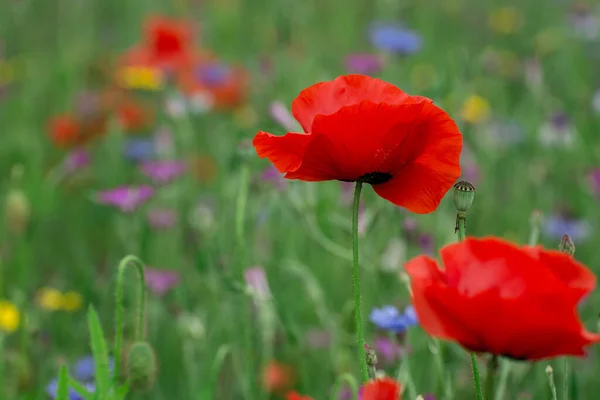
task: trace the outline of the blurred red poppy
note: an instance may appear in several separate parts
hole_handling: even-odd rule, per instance
[[[444,247],[440,254],[445,267],[441,271],[434,260],[425,256],[419,256],[409,261],[405,268],[410,277],[414,303],[420,324],[430,335],[444,339],[456,341],[469,350],[476,352],[486,352],[518,359],[538,360],[563,355],[585,355],[584,347],[600,341],[600,335],[588,332],[579,319],[576,308],[579,301],[595,287],[596,277],[584,266],[569,256],[558,251],[546,250],[540,247],[519,247],[506,241],[495,238],[470,239]]]
[[[313,400],[313,398],[309,396],[301,395],[294,391],[290,392],[289,391],[286,395],[286,400]]]
[[[388,377],[370,381],[363,386],[361,400],[401,400],[401,396],[402,386],[398,382]]]
[[[80,142],[82,137],[81,127],[78,121],[73,116],[66,114],[58,115],[51,118],[48,124],[48,128],[49,134],[53,142],[59,147],[64,148],[68,148]]]
[[[284,393],[293,386],[293,370],[288,366],[276,361],[270,361],[263,370],[262,383],[265,390],[270,393]]]
[[[430,100],[419,96],[410,96],[388,82],[362,75],[348,75],[339,77],[332,81],[318,83],[302,91],[292,104],[292,113],[307,133],[288,133],[282,137],[261,131],[255,136],[253,143],[259,156],[270,160],[286,178],[313,181],[337,180],[369,182],[380,196],[415,213],[430,213],[436,209],[442,198],[460,175],[459,158],[462,146],[462,136],[453,120]]]
[[[188,62],[192,56],[192,50],[194,45],[192,24],[188,21],[184,20],[172,19],[165,17],[156,15],[148,18],[145,22],[144,32],[145,36],[143,44],[132,48],[121,57],[121,66],[150,67],[158,67],[167,70],[172,70]]]
[[[126,133],[139,133],[148,129],[154,124],[155,114],[153,108],[132,98],[124,98],[117,106],[115,111],[120,122],[123,128]]]

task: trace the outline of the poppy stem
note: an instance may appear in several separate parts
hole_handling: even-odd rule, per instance
[[[483,397],[481,385],[479,372],[476,353],[472,352],[470,353],[471,357],[471,360],[473,373],[474,375],[475,385],[477,400],[481,400],[485,399]]]
[[[354,191],[353,209],[352,224],[353,248],[353,276],[354,298],[355,323],[356,335],[362,379],[363,383],[367,382],[369,378],[368,372],[364,338],[363,331],[363,321],[361,303],[360,278],[358,242],[358,223],[360,196],[362,188],[362,182],[357,180]]]
[[[121,362],[124,318],[124,277],[126,269],[131,265],[137,269],[139,286],[138,293],[138,302],[135,338],[136,341],[141,341],[144,337],[145,313],[145,288],[144,263],[137,257],[132,255],[128,255],[121,260],[118,267],[117,277],[116,298],[116,317],[114,359],[114,382],[117,383],[119,376],[119,370],[121,366]]]
[[[564,372],[563,393],[563,398],[564,400],[568,400],[569,398],[569,378],[570,366],[570,362],[568,357],[564,357]]]
[[[499,360],[497,355],[493,355],[490,359],[488,364],[486,380],[485,385],[485,398],[491,400],[494,396],[495,383],[499,365]]]
[[[547,375],[548,381],[550,388],[552,397],[550,398],[553,400],[558,400],[557,395],[557,391],[556,386],[554,380],[554,376],[552,367],[548,364],[545,371]]]

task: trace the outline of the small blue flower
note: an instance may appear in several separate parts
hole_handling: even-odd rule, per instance
[[[375,24],[369,30],[369,37],[372,45],[382,51],[401,54],[405,55],[415,53],[421,49],[423,42],[422,37],[418,34],[401,26],[392,24]]]
[[[414,308],[412,305],[405,308],[404,313],[401,314],[397,308],[393,306],[388,306],[373,309],[370,315],[370,319],[378,328],[392,331],[396,333],[401,333],[405,331],[410,327],[418,324],[417,316]]]
[[[227,82],[231,74],[230,68],[223,64],[217,63],[212,63],[214,64],[202,65],[197,68],[197,76],[200,81],[204,84],[208,86],[215,87],[219,86]]]
[[[54,378],[46,387],[46,392],[52,399],[56,399],[58,390],[58,380]],[[84,400],[84,398],[77,393],[72,387],[69,387],[69,400]],[[94,384],[89,383],[84,385],[88,391],[93,393],[95,389]]]
[[[91,355],[80,358],[73,366],[71,371],[72,377],[80,381],[92,381],[95,376],[95,366],[94,359]],[[114,365],[114,360],[109,359],[109,367],[112,372]]]
[[[554,215],[545,220],[543,226],[543,231],[545,235],[551,238],[558,239],[562,238],[563,235],[568,234],[574,242],[583,242],[590,237],[592,233],[592,227],[589,221],[570,218],[558,215]]]
[[[124,157],[132,161],[140,161],[153,159],[156,155],[156,144],[153,138],[145,138],[143,139],[130,139],[125,142],[124,151]]]

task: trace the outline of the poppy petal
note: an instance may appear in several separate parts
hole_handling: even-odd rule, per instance
[[[259,131],[253,140],[253,144],[259,157],[262,158],[267,158],[272,162],[279,172],[284,173],[296,171],[302,163],[302,158],[306,148],[311,139],[311,135],[298,133],[288,133],[283,136],[277,136],[263,131]]]
[[[364,400],[399,400],[402,389],[402,386],[398,382],[390,378],[386,377],[367,382],[363,387],[362,398]]]
[[[415,213],[424,214],[432,212],[437,208],[444,196],[460,175],[460,167],[459,160],[462,147],[462,136],[453,120],[442,110],[431,103],[424,103],[423,110],[416,121],[394,153],[389,158],[390,162],[388,169],[392,170],[394,177],[391,181],[378,185],[373,186],[375,191],[382,197],[399,206],[406,208]],[[393,137],[398,134],[393,131],[388,134]]]
[[[306,132],[312,131],[312,125],[315,118],[318,114],[327,115],[334,113],[344,106],[356,104],[364,100],[369,100],[374,103],[401,104],[409,100],[410,96],[395,86],[379,79],[357,74],[341,76],[332,81],[318,83],[303,90],[292,103],[292,114],[301,125]]]

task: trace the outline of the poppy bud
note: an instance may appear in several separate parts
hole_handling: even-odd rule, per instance
[[[144,341],[140,341],[133,344],[127,355],[126,364],[126,375],[130,382],[133,389],[135,390],[142,391],[149,390],[154,384],[157,372],[157,367],[156,356],[150,344]]]
[[[466,213],[470,208],[474,200],[475,194],[475,188],[470,182],[466,181],[460,181],[454,185],[454,201],[455,207],[459,213],[463,212]]]
[[[366,361],[368,366],[371,367],[376,367],[377,363],[377,357],[375,352],[371,347],[366,344],[364,345],[366,356]]]
[[[28,223],[31,212],[29,200],[23,191],[18,189],[12,189],[7,196],[5,207],[5,211],[9,227],[10,227],[13,232],[20,233],[24,231]]]
[[[560,243],[559,248],[560,251],[569,255],[573,256],[575,252],[575,246],[572,240],[569,235],[565,234],[562,238]]]

